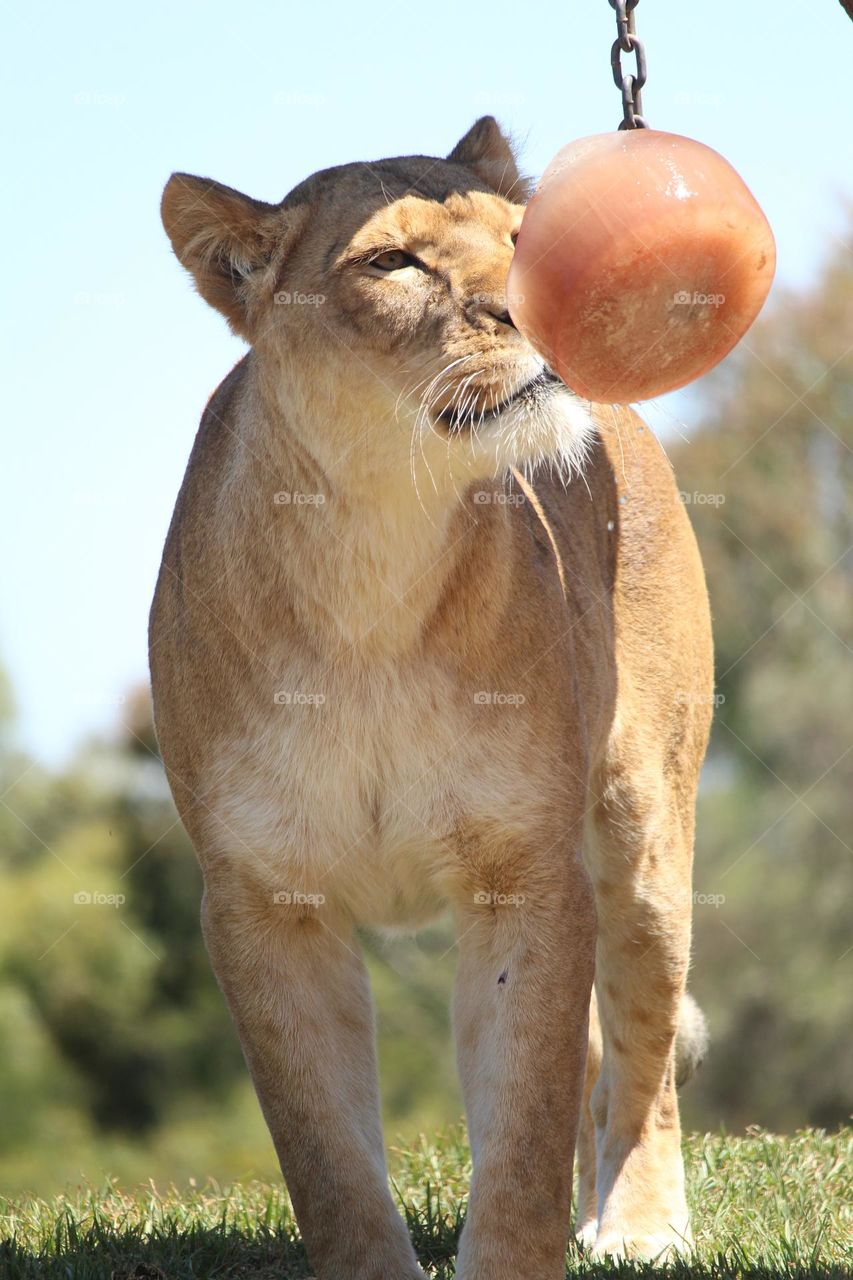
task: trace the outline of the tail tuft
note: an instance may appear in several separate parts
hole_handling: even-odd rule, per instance
[[[679,1088],[690,1079],[702,1062],[708,1050],[709,1036],[706,1019],[697,1003],[689,993],[685,993],[681,1001],[679,1023],[676,1040],[676,1083]]]

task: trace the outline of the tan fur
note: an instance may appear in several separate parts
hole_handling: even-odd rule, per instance
[[[202,293],[252,345],[207,405],[169,533],[151,619],[151,664],[159,739],[174,794],[204,871],[203,929],[213,965],[234,1018],[319,1280],[409,1280],[422,1275],[388,1189],[378,1107],[371,999],[353,930],[359,925],[416,927],[450,904],[458,922],[459,966],[453,1018],[475,1164],[458,1264],[459,1280],[555,1280],[563,1275],[576,1136],[581,1112],[581,1229],[600,1251],[654,1254],[688,1239],[675,1093],[675,1041],[688,964],[693,801],[708,729],[712,671],[707,601],[697,550],[664,453],[634,414],[586,407],[552,380],[509,402],[543,367],[506,315],[505,283],[524,192],[511,151],[493,120],[481,120],[445,160],[410,157],[319,172],[273,207],[200,179],[173,176],[163,196],[164,226]],[[589,1003],[594,967],[598,1003],[583,1101]],[[398,269],[382,272],[369,259],[392,250],[418,259],[381,259]]]

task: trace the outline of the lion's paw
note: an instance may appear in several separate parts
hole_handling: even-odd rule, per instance
[[[688,1226],[682,1232],[671,1226],[651,1232],[619,1232],[613,1229],[607,1229],[596,1236],[591,1252],[593,1258],[602,1259],[607,1256],[617,1260],[626,1259],[656,1262],[670,1262],[690,1254],[694,1243]]]

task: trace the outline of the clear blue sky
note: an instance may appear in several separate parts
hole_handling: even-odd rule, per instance
[[[615,127],[621,111],[607,61],[615,22],[607,0],[396,4],[199,0],[54,4],[19,2],[5,20],[3,110],[6,150],[4,334],[4,589],[0,603],[0,656],[14,679],[23,743],[51,761],[61,758],[81,735],[114,719],[116,696],[145,675],[145,623],[164,535],[203,402],[243,349],[196,296],[170,252],[157,215],[160,189],[173,168],[210,176],[272,201],[313,170],[336,163],[410,152],[445,154],[478,115],[491,111],[522,140],[525,168],[536,174],[570,138]],[[849,77],[853,29],[836,0],[688,3],[683,0],[643,0],[636,13],[650,63],[645,109],[654,126],[695,136],[729,157],[766,209],[778,239],[780,282],[806,283],[842,224],[841,197],[853,190]],[[669,396],[656,418],[691,418],[698,396]]]

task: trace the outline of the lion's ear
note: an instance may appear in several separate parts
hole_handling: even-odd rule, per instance
[[[172,175],[164,190],[161,206],[162,221],[175,253],[182,264],[191,274],[202,297],[225,316],[235,331],[248,338],[250,304],[266,284],[272,289],[277,268],[298,234],[305,210],[284,211],[281,207],[250,198],[237,191],[206,179],[178,173]]]
[[[527,183],[520,175],[512,146],[493,116],[482,116],[456,145],[447,157],[448,161],[464,166],[502,197],[521,203],[528,199]]]

